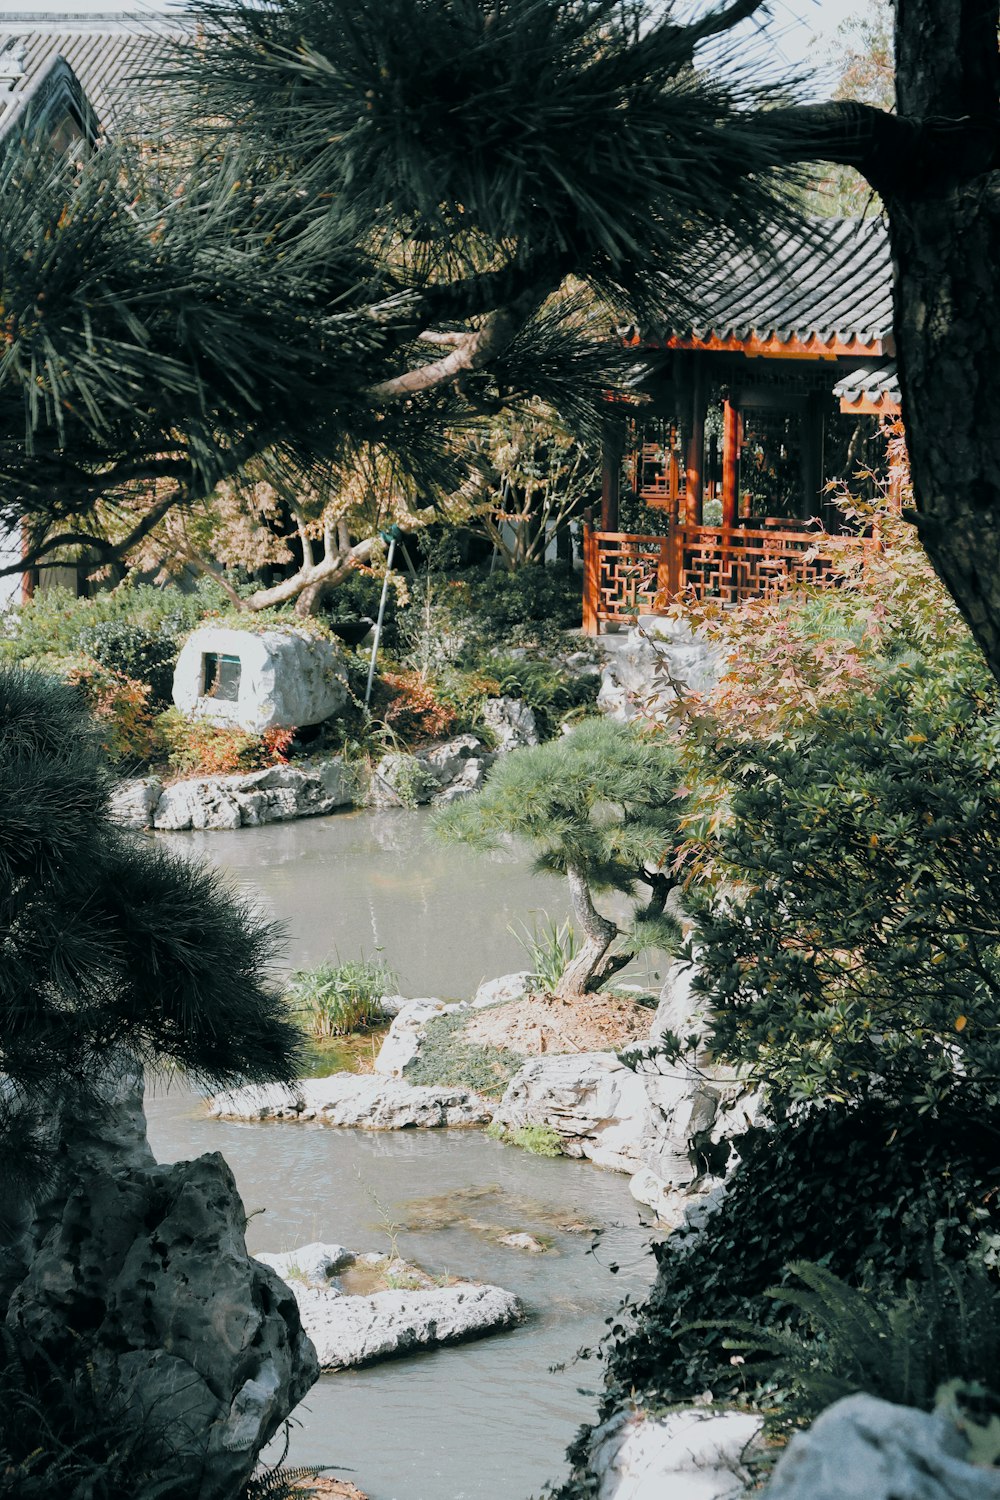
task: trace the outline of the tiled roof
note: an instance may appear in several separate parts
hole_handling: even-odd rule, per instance
[[[72,69],[103,129],[110,128],[134,101],[134,80],[150,67],[163,43],[165,31],[147,16],[88,17],[71,14],[34,16],[24,12],[23,18],[9,14],[0,17],[0,134],[15,119],[51,73],[60,58]]]
[[[895,359],[874,359],[864,361],[855,369],[840,379],[834,388],[834,396],[839,400],[841,409],[847,412],[868,411],[899,412],[901,395]]]
[[[891,353],[892,306],[890,257],[886,231],[880,219],[814,219],[803,234],[777,230],[764,250],[750,251],[715,241],[705,249],[704,269],[685,290],[688,306],[696,310],[647,330],[631,330],[634,342],[689,346],[734,347],[749,343],[774,346],[793,345],[821,351]]]

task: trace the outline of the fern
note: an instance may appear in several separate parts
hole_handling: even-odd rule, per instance
[[[814,1418],[823,1408],[843,1396],[862,1391],[898,1404],[933,1410],[943,1386],[952,1381],[980,1383],[984,1394],[996,1389],[1000,1357],[1000,1284],[981,1263],[928,1264],[922,1279],[908,1281],[902,1293],[890,1294],[883,1285],[853,1286],[816,1262],[796,1261],[787,1268],[802,1286],[769,1288],[765,1295],[793,1315],[783,1328],[752,1322],[699,1322],[687,1328],[724,1328],[729,1334],[724,1346],[742,1354],[761,1391],[778,1392],[778,1424]]]

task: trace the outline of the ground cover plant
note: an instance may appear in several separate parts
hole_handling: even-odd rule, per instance
[[[524,1057],[507,1047],[479,1044],[465,1040],[463,1033],[469,1019],[468,1013],[459,1011],[429,1019],[417,1058],[407,1064],[403,1071],[405,1081],[412,1084],[467,1087],[489,1098],[499,1098],[510,1080],[524,1063]]]

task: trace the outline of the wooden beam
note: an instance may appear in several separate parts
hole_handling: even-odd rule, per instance
[[[595,636],[599,633],[598,609],[600,577],[598,545],[592,526],[592,509],[588,507],[584,510],[583,521],[583,596],[582,627],[585,634]]]

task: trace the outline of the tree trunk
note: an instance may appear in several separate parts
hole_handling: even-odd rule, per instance
[[[895,276],[895,324],[905,427],[915,496],[916,522],[923,545],[986,655],[994,675],[1000,678],[1000,323],[996,277],[1000,264],[1000,173],[995,169],[998,114],[997,4],[975,0],[898,0],[896,28],[898,106],[901,115],[924,120],[950,120],[960,127],[951,153],[923,161],[924,180],[887,199]]]
[[[585,874],[579,867],[570,865],[567,869],[573,915],[584,934],[584,942],[579,952],[565,968],[555,991],[557,997],[570,1000],[586,995],[609,978],[629,961],[629,955],[616,955],[604,962],[606,955],[619,930],[615,924],[596,911]]]

